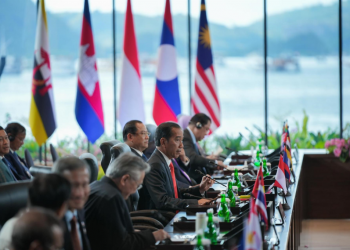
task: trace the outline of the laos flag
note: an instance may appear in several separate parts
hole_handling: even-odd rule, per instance
[[[75,111],[77,121],[90,142],[93,143],[104,133],[104,118],[102,106],[97,68],[92,29],[88,0],[85,0],[80,46],[80,51],[78,73],[78,84]]]
[[[170,5],[170,1],[166,0],[166,2],[164,18],[162,34],[160,47],[158,53],[158,63],[157,74],[153,112],[153,117],[157,125],[164,122],[169,121],[177,122],[177,115],[181,114],[181,109],[176,62],[176,50],[174,44],[174,35],[172,23],[172,19]]]

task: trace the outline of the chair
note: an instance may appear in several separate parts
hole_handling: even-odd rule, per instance
[[[34,166],[34,162],[28,149],[25,149],[25,158],[27,165],[29,169],[33,166]]]
[[[102,152],[102,154],[101,165],[104,171],[105,173],[110,162],[111,157],[110,152],[111,147],[120,142],[117,140],[110,140],[112,141],[108,141],[101,143],[100,148]]]
[[[175,215],[174,213],[166,211],[150,210],[137,210],[139,198],[139,193],[137,192],[133,194],[132,194],[126,202],[128,206],[130,213],[131,218],[136,217],[143,217],[152,218],[160,222],[165,227],[168,223]],[[118,143],[111,148],[111,162],[113,161],[120,155],[127,152],[131,152],[130,148],[127,144],[123,143]],[[153,225],[152,226],[158,225],[157,224],[157,223]]]
[[[32,166],[29,170],[30,174],[34,177],[39,174],[47,174],[52,172],[52,168],[47,166]]]
[[[98,172],[98,163],[96,157],[90,153],[83,153],[79,158],[87,163],[89,167],[90,177],[90,183],[91,183],[97,180]]]
[[[148,131],[150,134],[148,144],[148,148],[143,151],[143,152],[147,158],[151,158],[150,157],[153,153],[156,147],[155,142],[155,133],[157,126],[152,124],[146,124],[146,127]]]
[[[59,157],[56,150],[55,150],[54,146],[50,143],[50,150],[52,158],[52,161],[55,162],[59,159]]]
[[[27,207],[28,193],[28,188],[31,181],[27,180],[29,181],[24,181],[13,183],[4,184],[0,185],[0,206],[1,210],[0,215],[0,229],[5,223],[5,222],[16,215],[20,209]]]

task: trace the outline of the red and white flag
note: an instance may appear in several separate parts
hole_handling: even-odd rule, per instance
[[[118,118],[120,123],[123,128],[128,121],[136,119],[145,122],[143,95],[140,70],[139,66],[138,53],[135,33],[134,26],[132,10],[131,6],[131,2],[132,1],[128,0],[127,4],[127,8],[125,18],[124,40],[123,51],[124,53],[122,63],[121,86],[120,94],[119,99]]]
[[[286,182],[285,169],[283,163],[283,157],[284,156],[280,155],[280,159],[276,175],[275,180],[274,186],[278,187],[284,190],[285,194],[286,194],[288,190],[287,191]]]

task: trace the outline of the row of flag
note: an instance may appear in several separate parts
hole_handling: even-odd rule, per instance
[[[93,35],[88,0],[85,0],[82,26],[77,83],[77,92],[75,108],[75,115],[78,123],[90,142],[94,143],[104,132],[104,118],[96,60]],[[44,0],[39,0],[37,20],[31,102],[29,123],[37,143],[41,145],[53,134],[57,126],[53,94],[47,23]],[[158,53],[158,66],[156,76],[156,84],[153,111],[153,117],[157,125],[166,121],[172,121],[177,122],[177,117],[181,112],[181,108],[176,60],[176,54],[174,34],[170,4],[170,0],[166,0],[163,26],[160,45]],[[125,21],[121,83],[120,95],[117,116],[122,127],[130,120],[136,119],[145,122],[145,116],[141,77],[138,57],[138,53],[131,4],[131,0],[128,0]],[[201,8],[194,92],[191,98],[191,114],[202,112],[210,116],[212,120],[211,132],[220,126],[220,107],[217,94],[217,88],[213,64],[210,35],[206,13],[205,0],[201,0]]]
[[[240,244],[238,249],[247,250],[247,249],[254,250],[258,250],[262,249],[263,241],[261,231],[260,221],[264,223],[268,228],[269,223],[267,213],[266,200],[263,175],[262,166],[260,166],[257,176],[257,178],[252,191],[252,197],[250,201],[250,205],[249,216],[244,225],[243,232]],[[289,133],[289,127],[286,121],[283,126],[281,141],[281,148],[279,162],[274,184],[268,189],[270,189],[274,186],[282,189],[286,195],[288,191],[287,184],[290,180],[291,171],[293,170],[292,166],[291,147],[291,141]]]

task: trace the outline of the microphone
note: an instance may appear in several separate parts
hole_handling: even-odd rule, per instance
[[[177,210],[181,210],[185,209],[188,205],[189,204],[184,204],[183,207],[178,206],[173,204],[169,202],[165,202],[164,207],[165,205],[165,209]]]
[[[207,177],[208,178],[209,178],[215,182],[225,187],[227,187],[227,186],[223,184],[208,176],[199,170],[197,168],[195,171],[201,174],[202,175]]]
[[[245,139],[249,144],[255,148],[256,147],[256,143],[254,143],[249,139],[248,139],[245,137],[240,133],[239,133],[241,137]],[[248,131],[252,133],[247,127],[245,127]]]
[[[205,197],[201,197],[193,195],[189,193],[183,193],[185,194],[181,194],[186,197],[200,199],[205,199],[203,198],[207,199]]]

